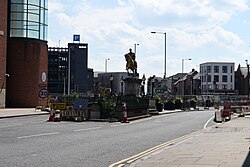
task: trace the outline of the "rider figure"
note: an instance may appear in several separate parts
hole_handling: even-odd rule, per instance
[[[136,57],[134,52],[133,54],[131,47],[129,50],[129,53],[125,54],[125,58],[126,56],[127,58],[130,57],[132,61],[130,62],[129,63],[127,59],[126,58],[127,61],[127,67],[126,65],[127,68],[125,69],[130,69],[134,72],[132,73],[137,73],[137,63],[135,59]]]

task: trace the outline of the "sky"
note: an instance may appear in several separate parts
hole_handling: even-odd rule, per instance
[[[250,61],[250,1],[246,0],[49,0],[48,13],[48,43],[49,47],[66,47],[68,43],[73,42],[73,34],[80,34],[80,43],[88,43],[88,67],[94,69],[94,71],[105,71],[105,60],[108,59],[107,64],[107,72],[126,72],[126,63],[124,55],[129,52],[129,48],[134,49],[136,43],[136,59],[140,76],[141,78],[144,73],[147,78],[154,75],[162,78],[164,74],[165,40],[164,34],[156,33],[157,34],[150,33],[153,31],[167,34],[166,47],[166,77],[182,72],[182,61],[184,66],[183,71],[188,72],[194,68],[199,71],[199,64],[207,62],[234,62],[236,70],[239,64],[246,67],[246,60]]]

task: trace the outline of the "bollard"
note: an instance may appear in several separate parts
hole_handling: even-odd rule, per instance
[[[222,123],[222,111],[218,110],[215,112],[215,115],[214,122],[218,123]]]

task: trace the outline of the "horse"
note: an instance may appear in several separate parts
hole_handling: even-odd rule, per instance
[[[130,54],[126,54],[124,55],[127,62],[126,67],[127,72],[129,73],[129,68],[135,75],[137,72],[137,62],[134,60],[133,59]]]

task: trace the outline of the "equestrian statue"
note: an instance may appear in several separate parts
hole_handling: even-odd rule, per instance
[[[135,59],[135,53],[133,53],[131,48],[130,47],[129,51],[130,52],[124,55],[125,57],[126,62],[127,60],[126,69],[129,74],[129,70],[131,70],[133,74],[136,74],[137,72],[137,63]]]

